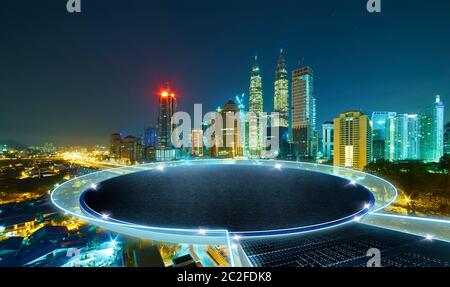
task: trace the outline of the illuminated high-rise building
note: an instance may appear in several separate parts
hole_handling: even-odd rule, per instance
[[[415,115],[407,115],[408,121],[408,134],[407,139],[408,137],[407,155],[408,159],[412,159],[415,160],[419,159],[419,129],[420,127],[419,118],[417,114],[413,114]]]
[[[386,130],[386,119],[391,116],[395,116],[397,114],[394,112],[379,111],[373,112],[371,118],[373,126],[372,125],[373,147],[373,160],[376,161],[385,158],[385,152]]]
[[[292,113],[291,117],[292,141],[297,147],[298,154],[302,157],[315,157],[317,152],[317,147],[316,112],[316,105],[313,86],[313,70],[309,67],[301,67],[292,71],[292,84],[291,103]]]
[[[174,93],[169,90],[171,89],[166,89],[161,92],[159,99],[158,131],[158,146],[156,152],[156,157],[158,161],[173,160],[176,156],[176,152],[172,145],[171,136],[173,128],[171,121],[173,115],[176,111],[176,97]]]
[[[289,118],[288,101],[289,97],[288,80],[288,74],[286,66],[284,54],[282,49],[281,49],[277,64],[275,75],[274,90],[274,112],[279,112],[279,122],[272,123],[275,126],[288,127],[289,123]]]
[[[245,109],[244,98],[245,94],[243,92],[241,96],[237,95],[235,98],[237,105],[239,109],[240,122],[241,140],[243,148],[243,154],[245,158],[249,158],[249,131],[248,114]]]
[[[427,162],[439,162],[444,153],[444,105],[438,94],[435,101],[436,102],[422,110],[420,114],[420,134],[419,139],[420,155],[420,159]]]
[[[239,108],[232,99],[229,99],[222,109],[218,109],[217,112],[221,114],[222,120],[222,136],[214,135],[215,146],[214,146],[211,154],[215,157],[226,158],[239,158],[244,156],[244,148],[242,139],[241,128],[241,123],[240,119]]]
[[[334,150],[334,123],[330,121],[331,122],[325,122],[322,126],[322,155],[324,158],[331,159],[333,158]]]
[[[172,148],[171,138],[172,126],[171,121],[172,117],[176,110],[176,99],[175,95],[168,90],[165,90],[161,92],[159,99],[159,104],[158,127],[158,148],[163,149]]]
[[[203,130],[201,129],[199,130],[193,129],[191,133],[191,154],[195,156],[203,156]]]
[[[385,154],[384,158],[391,161],[403,160],[407,160],[409,159],[414,160],[418,159],[418,115],[398,114],[396,115],[390,115],[385,122],[386,127],[385,130]]]
[[[363,170],[366,165],[372,160],[372,131],[371,122],[368,116],[358,111],[348,111],[350,112],[341,113],[339,117],[334,119],[334,149],[333,164],[336,166],[351,168],[359,170]]]
[[[256,55],[255,60],[253,65],[252,70],[250,81],[249,100],[249,112],[253,112],[256,117],[249,117],[249,125],[253,127],[249,129],[249,157],[259,157],[261,153],[263,142],[263,127],[262,122],[263,120],[259,118],[263,110],[263,101],[262,82],[262,78],[260,75],[260,71]]]

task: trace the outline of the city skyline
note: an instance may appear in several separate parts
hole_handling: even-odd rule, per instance
[[[34,1],[4,1],[0,13],[0,269],[50,268],[119,267],[168,267],[150,280],[181,284],[270,284],[287,278],[278,268],[289,267],[289,273],[306,272],[291,267],[317,267],[324,271],[336,268],[393,267],[397,268],[450,267],[450,69],[450,0],[315,0],[218,0],[214,1],[152,0],[42,0]]]
[[[445,104],[449,99],[449,56],[450,41],[446,35],[449,26],[445,13],[449,4],[438,1],[427,4],[412,0],[408,10],[398,3],[385,3],[383,15],[370,15],[365,10],[365,4],[354,0],[347,3],[296,3],[289,1],[275,8],[264,2],[257,6],[259,17],[246,15],[253,6],[249,3],[218,3],[216,8],[207,5],[200,9],[198,3],[139,3],[118,13],[123,4],[117,2],[106,8],[94,1],[84,6],[85,14],[73,17],[49,1],[43,1],[38,4],[7,3],[0,21],[11,21],[0,35],[4,45],[0,50],[6,57],[0,75],[2,100],[7,109],[0,122],[0,140],[13,140],[32,145],[53,142],[59,145],[77,144],[82,145],[106,144],[110,133],[120,131],[126,134],[142,134],[146,126],[156,126],[159,88],[168,80],[177,93],[181,110],[191,112],[194,103],[203,103],[207,110],[211,110],[237,94],[245,93],[248,102],[249,71],[256,50],[261,72],[265,111],[273,111],[275,70],[280,49],[284,51],[288,74],[303,60],[304,65],[312,67],[315,73],[315,95],[318,105],[316,128],[347,110],[361,110],[367,114],[383,110],[416,114],[438,93]],[[182,24],[196,16],[201,16],[202,21],[189,21],[183,29]],[[42,37],[46,33],[44,45],[38,44],[37,37]],[[38,16],[44,8],[48,17],[44,19]],[[205,20],[210,25],[195,32]],[[218,28],[228,37],[220,35],[212,36]],[[58,19],[59,27],[52,27],[53,19]],[[450,119],[448,108],[445,112],[445,123]],[[284,16],[277,22],[278,11]],[[184,49],[175,50],[178,45],[183,45]],[[164,20],[169,15],[173,22]],[[119,29],[105,29],[110,26]]]

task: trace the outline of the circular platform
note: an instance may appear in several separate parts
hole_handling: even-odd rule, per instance
[[[239,236],[248,238],[284,235],[315,231],[336,226],[355,220],[364,221],[364,215],[381,210],[392,203],[398,195],[393,185],[379,177],[362,172],[334,166],[311,163],[263,160],[234,160],[206,159],[190,161],[178,161],[119,167],[92,173],[71,179],[55,187],[51,195],[52,203],[66,214],[74,216],[110,231],[130,236],[162,242],[216,245],[230,245],[230,239]]]
[[[264,235],[283,234],[323,228],[351,220],[356,216],[363,215],[374,202],[372,194],[367,188],[343,178],[323,173],[278,165],[260,165],[242,164],[236,165],[206,164],[189,166],[184,165],[152,169],[119,176],[100,182],[96,186],[85,191],[80,200],[82,209],[91,215],[113,221],[143,226],[174,229],[213,230],[221,229],[241,235]]]

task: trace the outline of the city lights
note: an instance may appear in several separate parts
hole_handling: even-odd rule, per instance
[[[8,3],[0,19],[7,37],[2,37],[1,51],[9,58],[2,62],[0,140],[0,267],[37,267],[41,270],[57,267],[167,267],[161,285],[229,285],[275,285],[292,271],[277,274],[280,267],[412,267],[450,267],[450,115],[444,104],[449,100],[450,41],[448,35],[450,0],[388,5],[380,15],[382,0],[362,0],[360,4],[320,3],[328,1],[241,1],[237,4],[175,0],[161,6],[145,0],[128,6],[105,3],[80,7],[82,0],[62,0],[66,6],[38,0],[34,5]],[[293,280],[303,285],[327,277],[334,279],[340,272],[329,276],[313,274],[312,281],[299,273]],[[189,267],[226,267],[218,271],[198,271]],[[159,277],[147,274],[147,284],[159,285]],[[53,275],[28,277],[48,283]],[[21,283],[27,276],[9,275]],[[76,276],[68,281],[90,282]],[[361,282],[346,274],[347,282]],[[133,275],[121,277],[136,283]],[[399,276],[403,282],[411,276]]]

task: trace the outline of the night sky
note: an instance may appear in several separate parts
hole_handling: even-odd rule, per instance
[[[317,99],[318,124],[332,119],[345,110],[358,109],[370,113],[376,109],[412,113],[433,102],[436,94],[440,94],[446,106],[446,121],[450,119],[450,0],[382,0],[382,14],[369,14],[366,10],[366,0],[225,1],[82,0],[82,14],[66,13],[66,0],[38,0],[30,1],[2,0],[0,6],[0,139],[11,139],[27,144],[55,143],[59,145],[79,145],[106,144],[110,133],[118,131],[138,135],[145,127],[156,123],[158,90],[168,80],[177,92],[180,110],[192,112],[194,103],[203,103],[205,112],[225,103],[229,97],[245,92],[247,97],[252,61],[257,52],[262,72],[265,111],[272,111],[274,73],[280,48],[284,48],[289,72],[304,58],[304,63],[311,66],[315,73],[315,95]]]

